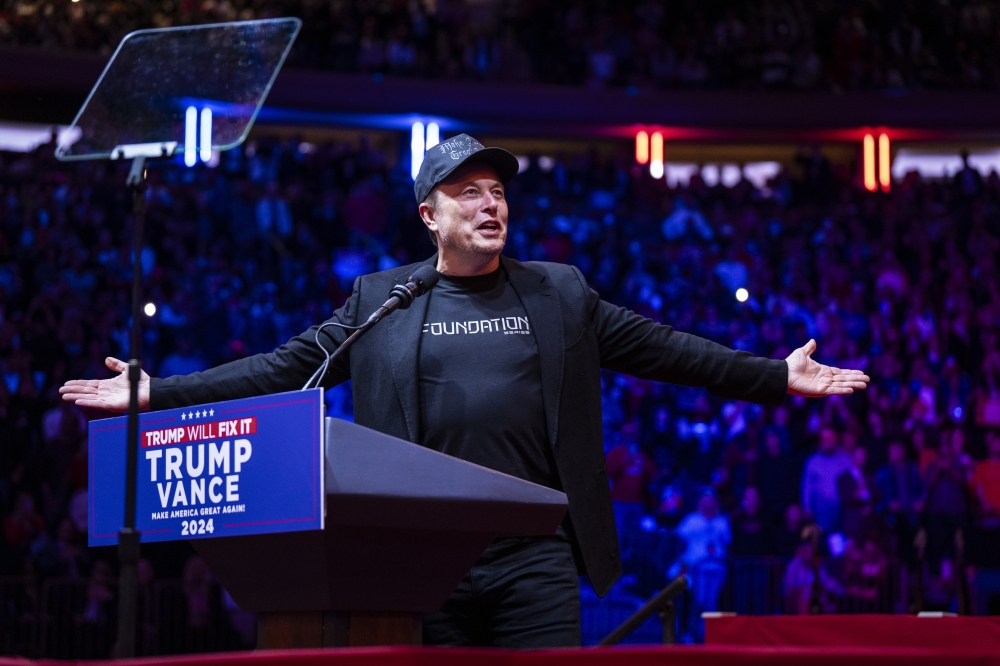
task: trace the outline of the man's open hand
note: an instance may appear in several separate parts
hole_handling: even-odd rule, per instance
[[[108,357],[105,361],[106,366],[113,371],[119,372],[119,376],[102,380],[69,380],[59,390],[63,399],[81,406],[115,412],[126,412],[129,404],[129,391],[128,364],[116,358]],[[140,411],[149,410],[150,378],[143,370],[140,377],[138,396]]]
[[[807,344],[791,353],[786,359],[788,367],[788,382],[787,393],[804,397],[821,397],[842,394],[850,394],[857,390],[864,390],[871,379],[860,370],[848,370],[822,365],[810,357],[817,347],[815,340],[810,339]]]

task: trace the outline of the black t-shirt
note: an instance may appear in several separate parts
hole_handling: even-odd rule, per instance
[[[559,488],[547,435],[541,388],[539,356],[531,324],[502,267],[489,275],[465,277],[443,276],[428,296],[429,301],[421,336],[418,371],[420,390],[421,442],[424,446],[507,474],[550,487]]]

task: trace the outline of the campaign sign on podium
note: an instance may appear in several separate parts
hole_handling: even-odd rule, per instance
[[[136,497],[136,526],[143,542],[163,541],[323,529],[325,504],[322,389],[312,389],[141,414]],[[89,435],[89,546],[115,545],[124,519],[126,416],[90,422]]]

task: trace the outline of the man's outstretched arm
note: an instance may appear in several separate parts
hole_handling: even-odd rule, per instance
[[[160,379],[150,377],[143,371],[139,389],[140,410],[163,409],[281,392],[300,388],[326,358],[316,343],[316,325],[272,352],[234,361],[206,371]],[[124,412],[128,409],[129,391],[126,362],[110,357],[105,360],[108,368],[120,374],[112,378],[101,380],[70,380],[59,389],[63,399],[81,406],[115,412]],[[351,326],[356,325],[356,307],[360,283],[359,279],[355,282],[353,294],[329,321]],[[336,360],[327,373],[323,386],[331,386],[349,379],[349,351]],[[342,328],[326,326],[320,338],[327,350],[332,351],[350,334]]]
[[[807,397],[819,397],[848,393],[866,388],[869,379],[862,371],[841,369],[821,364],[810,358],[817,345],[813,339],[782,361],[756,357],[746,352],[733,350],[700,337],[680,332],[629,311],[601,300],[595,292],[590,291],[590,308],[591,318],[598,340],[602,367],[653,380],[704,388],[721,397],[774,405],[780,403],[786,393]]]

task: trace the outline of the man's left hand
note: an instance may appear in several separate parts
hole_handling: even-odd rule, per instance
[[[817,346],[815,340],[811,339],[807,344],[791,353],[786,359],[788,367],[788,382],[787,393],[804,397],[821,397],[842,394],[850,394],[857,390],[864,390],[871,379],[861,371],[842,369],[821,364],[811,358]]]

